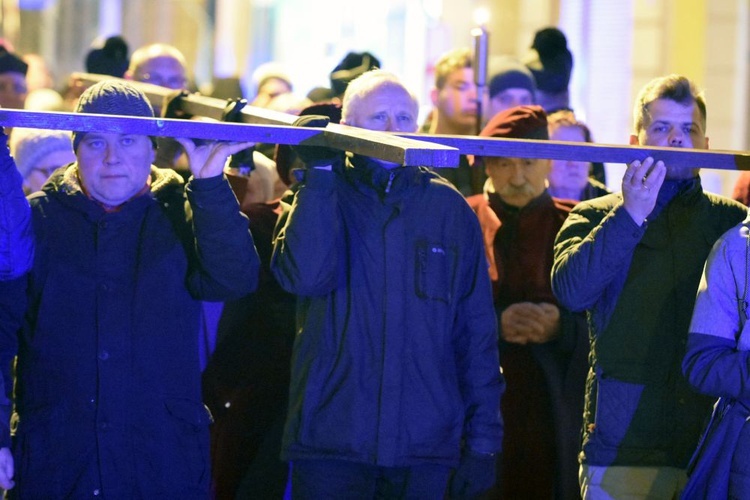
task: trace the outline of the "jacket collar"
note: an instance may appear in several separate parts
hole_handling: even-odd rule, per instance
[[[347,162],[344,172],[345,177],[356,184],[374,192],[382,199],[387,197],[398,196],[410,187],[420,183],[420,173],[426,173],[420,171],[420,167],[410,166],[398,166],[391,169],[386,168],[377,161],[367,157],[356,155],[352,155],[347,158]]]
[[[62,202],[67,203],[87,211],[92,210],[96,212],[103,211],[107,213],[107,209],[98,202],[89,197],[81,185],[77,163],[73,163],[63,169],[56,170],[41,190],[46,194],[59,198]],[[183,180],[177,173],[170,169],[162,169],[151,165],[150,184],[143,194],[135,197],[125,203],[121,207],[133,204],[133,202],[142,198],[146,200],[151,199],[161,202],[173,197],[176,191],[183,192]]]

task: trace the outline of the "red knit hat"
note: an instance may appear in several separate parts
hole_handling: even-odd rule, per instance
[[[548,140],[549,138],[546,113],[541,106],[535,105],[526,105],[511,108],[497,113],[487,124],[479,135],[483,137],[496,137],[507,138]]]
[[[547,116],[543,108],[537,105],[523,105],[504,110],[494,115],[480,133],[479,137],[492,137],[520,139],[550,140],[547,125]],[[482,161],[482,156],[468,156],[469,162],[472,166]]]

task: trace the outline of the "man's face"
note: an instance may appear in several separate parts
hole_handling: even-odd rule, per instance
[[[509,88],[500,92],[490,99],[489,112],[487,116],[489,118],[500,112],[510,108],[522,105],[530,105],[534,104],[533,96],[531,92],[524,88]]]
[[[89,195],[95,199],[109,206],[117,206],[129,200],[145,186],[150,173],[150,168],[155,156],[155,151],[149,136],[140,135],[109,133],[89,133],[84,136],[79,145],[76,154],[81,180]]]
[[[548,177],[550,186],[565,190],[577,191],[581,191],[587,186],[590,167],[590,163],[584,161],[562,160],[551,160],[551,170]],[[585,136],[583,131],[580,127],[574,126],[563,126],[555,129],[550,137],[550,140],[574,142],[586,142]]]
[[[543,193],[546,187],[546,179],[550,169],[550,161],[541,159],[508,158],[494,157],[485,157],[484,161],[487,174],[491,181],[497,194],[508,204],[517,207],[522,207]]]
[[[378,131],[395,132],[416,132],[418,127],[417,118],[417,104],[405,89],[395,84],[384,84],[371,90],[371,91],[354,102],[356,107],[351,111],[347,125]]]
[[[146,61],[137,68],[132,75],[132,79],[139,82],[149,83],[176,90],[186,89],[187,81],[185,70],[179,61],[169,56],[159,56]]]
[[[26,77],[21,73],[13,72],[0,73],[0,107],[10,109],[23,109],[26,97],[28,92],[27,89]]]
[[[630,143],[634,145],[704,149],[708,149],[708,139],[705,134],[705,124],[698,107],[694,102],[686,105],[669,99],[657,99],[649,104],[644,118],[643,129],[639,131],[637,136],[632,134]],[[671,179],[691,178],[697,174],[698,169],[693,169],[681,167],[671,167],[667,165],[666,178]]]
[[[448,122],[451,128],[471,128],[476,126],[477,104],[478,97],[477,88],[473,80],[473,71],[470,67],[456,70],[449,74],[442,89],[434,89],[432,96],[433,104],[437,108],[439,119]]]

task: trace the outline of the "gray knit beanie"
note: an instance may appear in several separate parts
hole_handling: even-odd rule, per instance
[[[86,89],[79,98],[76,112],[83,113],[140,117],[154,117],[153,108],[144,94],[130,83],[117,80],[104,80]],[[76,150],[85,133],[76,131],[73,135],[73,149]]]

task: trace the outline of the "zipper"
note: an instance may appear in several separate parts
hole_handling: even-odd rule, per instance
[[[385,193],[389,193],[395,176],[395,173],[391,170],[389,173],[389,179],[385,189]]]

